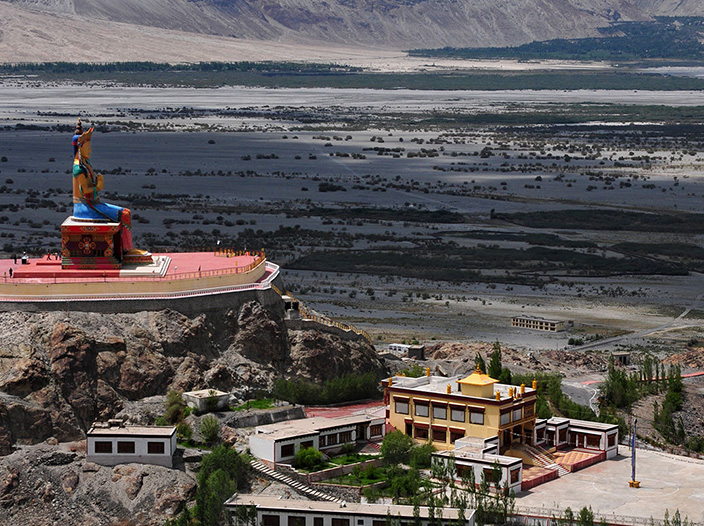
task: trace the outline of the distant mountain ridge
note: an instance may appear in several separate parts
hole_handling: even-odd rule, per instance
[[[698,0],[247,0],[43,0],[9,0],[13,5],[56,14],[77,16],[143,26],[238,38],[299,42],[315,41],[378,46],[392,48],[495,46],[516,45],[536,40],[598,36],[598,28],[618,20],[646,20],[656,15],[679,16],[704,16],[704,4]]]
[[[325,47],[326,43],[349,46],[377,47],[390,50],[446,47],[501,47],[559,38],[599,37],[599,30],[616,21],[644,21],[656,16],[704,16],[704,2],[697,0],[223,0],[0,0],[0,6],[12,7],[52,23],[81,24],[88,38],[91,34],[91,21],[102,24],[103,32],[106,23],[122,23],[113,27],[116,34],[127,31],[133,41],[133,31],[176,30],[190,34],[225,38],[229,41],[249,40]],[[73,33],[48,35],[40,21],[36,30],[13,26],[19,17],[15,14],[0,22],[0,43],[11,38],[12,30],[26,40],[29,49],[37,48],[39,56],[47,56],[46,49],[74,42]]]

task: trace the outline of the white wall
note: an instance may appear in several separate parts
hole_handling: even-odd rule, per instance
[[[87,448],[86,461],[104,465],[114,465],[128,463],[136,463],[155,464],[171,468],[173,464],[173,456],[176,446],[176,437],[174,432],[173,437],[158,438],[131,437],[89,436],[87,439]],[[95,441],[105,442],[112,442],[112,453],[95,453]],[[118,442],[135,442],[134,453],[117,453],[117,446]],[[147,447],[148,442],[159,442],[164,444],[164,454],[149,454]]]

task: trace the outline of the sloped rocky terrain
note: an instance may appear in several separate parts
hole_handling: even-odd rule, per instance
[[[212,310],[200,315],[189,316],[170,310],[132,314],[66,313],[2,313],[0,317],[0,454],[9,454],[15,444],[33,444],[51,437],[64,441],[80,439],[94,421],[108,418],[121,411],[126,404],[174,390],[213,388],[243,394],[258,389],[269,389],[278,377],[324,381],[346,372],[386,371],[372,346],[363,340],[344,340],[335,335],[317,331],[288,331],[276,309],[266,309],[257,301],[249,301],[234,309]]]

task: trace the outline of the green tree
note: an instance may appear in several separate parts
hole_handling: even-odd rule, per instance
[[[214,444],[218,440],[220,431],[220,425],[218,421],[215,417],[211,415],[207,415],[201,419],[200,424],[200,432],[202,436],[205,443],[210,444]]]
[[[184,417],[185,403],[182,397],[182,393],[178,391],[169,391],[166,398],[164,418],[170,424],[174,425],[180,422]]]
[[[422,469],[431,467],[431,463],[432,453],[436,451],[436,448],[430,442],[419,445],[415,445],[411,448],[409,462],[411,466]]]
[[[579,514],[579,518],[578,520],[579,526],[594,526],[594,515],[590,505],[587,509],[586,505],[580,510]]]
[[[389,465],[407,464],[409,462],[411,450],[414,445],[413,439],[400,431],[395,430],[385,436],[382,442],[381,449],[381,454],[384,464]]]
[[[493,344],[493,351],[488,368],[488,373],[487,373],[490,377],[498,380],[501,376],[502,368],[501,362],[502,356],[501,347],[498,341]]]

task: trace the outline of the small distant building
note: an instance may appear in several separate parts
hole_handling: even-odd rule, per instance
[[[229,394],[218,390],[210,389],[204,389],[195,391],[185,392],[182,395],[184,402],[190,407],[201,413],[224,408],[228,406],[230,396]]]
[[[393,343],[388,346],[387,350],[388,352],[397,356],[403,356],[407,354],[409,349],[411,346],[406,344],[398,343]]]
[[[615,361],[625,366],[630,365],[631,361],[631,355],[629,351],[618,351],[612,353]]]
[[[177,446],[176,427],[148,426],[127,426],[120,420],[110,420],[106,423],[95,423],[87,433],[86,460],[98,464],[110,466],[127,463],[153,464],[173,468],[173,457]]]
[[[287,295],[282,295],[281,297],[284,303],[285,318],[288,320],[293,320],[300,319],[300,308],[299,301],[292,297]]]
[[[366,442],[379,442],[385,434],[385,418],[365,415],[352,415],[338,418],[317,417],[281,422],[257,427],[249,439],[250,453],[273,467],[278,463],[290,464],[298,450],[306,448],[314,448],[328,455],[338,454],[344,444],[354,444]]]
[[[407,357],[412,359],[419,360],[425,360],[425,345],[410,345],[407,351]]]
[[[248,526],[238,519],[237,509],[253,506],[256,511],[256,524],[263,526],[387,526],[389,517],[403,525],[415,524],[414,506],[345,502],[340,503],[336,502],[284,499],[274,496],[246,494],[240,495],[236,494],[225,502],[225,507],[231,515],[233,523],[238,526]],[[458,508],[442,507],[442,519],[435,519],[435,524],[446,526],[458,526],[459,512]],[[465,510],[465,519],[460,526],[475,526],[475,510]],[[422,506],[419,509],[421,526],[427,526],[429,521],[429,508]]]
[[[567,326],[574,326],[572,321],[546,319],[541,317],[529,316],[518,316],[512,318],[512,327],[524,328],[533,330],[537,330],[551,332],[557,332],[565,330]]]

